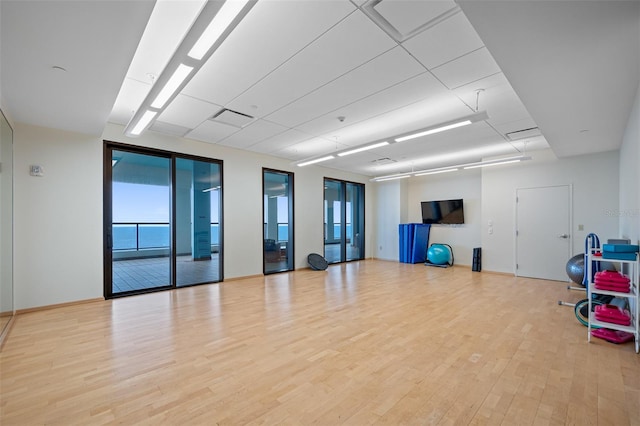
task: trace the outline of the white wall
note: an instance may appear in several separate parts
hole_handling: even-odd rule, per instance
[[[14,209],[14,274],[15,308],[20,309],[94,298],[102,296],[102,141],[96,137],[16,123],[14,134],[14,182],[15,186]],[[29,165],[40,164],[44,169],[44,177],[29,176]]]
[[[623,238],[628,238],[635,244],[640,243],[640,174],[639,170],[640,160],[640,85],[637,90],[634,104],[629,119],[620,151],[620,162],[619,191],[620,205],[618,213],[620,218],[620,228],[619,233]]]
[[[618,178],[619,168],[618,153],[614,151],[561,159],[556,159],[550,150],[531,152],[533,160],[509,166],[502,166],[482,169],[482,214],[481,225],[483,270],[513,273],[515,250],[514,232],[515,226],[515,193],[517,188],[527,188],[571,184],[573,188],[573,228],[572,237],[573,253],[580,253],[584,251],[584,240],[587,234],[592,232],[598,234],[601,240],[619,237],[617,216],[610,213],[618,208]],[[493,223],[493,234],[488,234],[486,225],[490,219]],[[578,230],[579,225],[583,226],[585,230]]]
[[[147,132],[142,138],[130,139],[125,137],[120,126],[108,125],[102,138],[16,123],[15,132],[15,275],[16,309],[21,309],[103,297],[102,192],[103,139],[223,160],[224,199],[224,279],[262,274],[262,167],[295,172],[295,268],[307,267],[306,256],[312,252],[323,253],[323,177],[329,177],[368,184],[368,179],[358,175],[316,166],[298,168],[286,160],[242,151],[222,146]],[[366,224],[373,223],[372,191],[367,184],[365,194]],[[45,171],[44,177],[31,177],[28,172],[30,164],[41,164]],[[373,234],[369,226],[365,235],[365,255],[371,251]]]
[[[455,264],[471,266],[474,247],[479,247],[481,243],[480,229],[481,213],[481,181],[479,168],[447,174],[439,174],[413,178],[409,179],[408,203],[409,215],[408,222],[422,223],[420,202],[425,201],[462,198],[464,202],[464,225],[431,225],[429,244],[436,243],[449,244],[453,249]]]

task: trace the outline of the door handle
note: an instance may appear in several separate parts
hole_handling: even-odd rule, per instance
[[[569,235],[567,234],[560,234],[559,236],[558,234],[558,238],[567,239],[569,238]]]

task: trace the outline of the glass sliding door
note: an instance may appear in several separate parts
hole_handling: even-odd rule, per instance
[[[341,262],[344,257],[342,253],[342,235],[345,230],[341,223],[344,223],[342,212],[343,200],[343,190],[341,181],[326,179],[324,181],[324,257],[330,263],[334,263]]]
[[[222,161],[130,146],[106,141],[104,147],[104,293],[106,298],[205,283],[222,281]]]
[[[364,185],[360,184],[325,178],[324,183],[324,256],[329,263],[334,263],[364,259]]]
[[[264,274],[277,272],[294,270],[293,243],[293,174],[274,170],[263,169],[263,246]]]
[[[221,181],[220,164],[184,158],[177,158],[175,175],[176,187],[175,195],[176,261],[176,286],[182,286],[220,281],[220,252]]]
[[[109,185],[105,185],[105,195],[110,197],[105,205],[105,215],[109,215],[106,232],[107,248],[111,267],[109,271],[110,285],[105,289],[106,296],[111,296],[171,286],[171,159],[163,156],[145,154],[113,149],[109,157],[111,163]]]
[[[364,185],[349,182],[345,182],[346,192],[345,208],[346,214],[346,259],[347,261],[364,259]]]

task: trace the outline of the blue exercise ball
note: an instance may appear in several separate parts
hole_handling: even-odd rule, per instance
[[[450,250],[446,246],[438,244],[433,244],[428,248],[427,253],[427,259],[430,263],[438,265],[442,265],[450,263],[451,255]]]

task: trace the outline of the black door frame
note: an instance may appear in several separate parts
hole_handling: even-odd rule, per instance
[[[180,158],[218,164],[220,169],[220,183],[221,193],[219,217],[219,278],[218,282],[222,282],[224,278],[224,225],[224,217],[223,165],[223,161],[221,160],[174,152],[153,148],[131,145],[107,140],[103,140],[103,275],[104,279],[103,286],[103,292],[105,299],[148,293],[205,284],[209,282],[177,286],[175,242],[177,237],[174,223],[176,216],[176,159]],[[122,151],[165,158],[170,160],[171,197],[170,214],[170,285],[147,289],[135,290],[113,294],[113,288],[112,249],[113,245],[112,222],[112,150]]]

